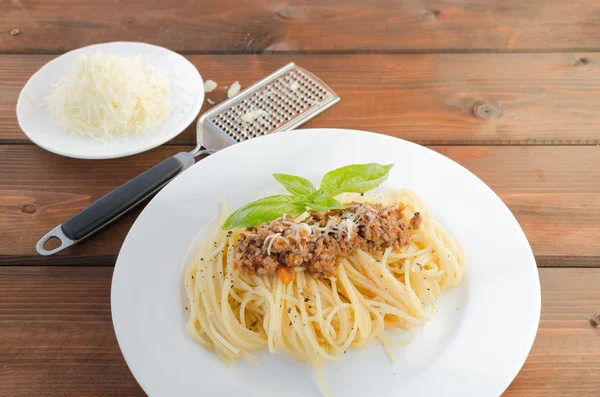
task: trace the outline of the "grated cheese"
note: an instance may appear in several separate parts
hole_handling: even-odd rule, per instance
[[[262,109],[258,109],[247,113],[241,116],[242,121],[249,124],[256,120],[256,119],[269,116],[268,112]]]
[[[60,128],[68,132],[103,141],[116,137],[142,133],[149,130],[167,117],[173,108],[173,103],[170,82],[165,74],[149,65],[141,63],[137,58],[128,58],[100,53],[80,55],[68,76],[55,86],[47,101],[52,120]]]
[[[267,254],[270,255],[271,255],[271,249],[273,244],[275,240],[275,238],[277,238],[281,236],[281,233],[275,233],[275,234],[267,236],[264,241],[263,244],[263,249],[265,245],[268,244],[267,250]]]
[[[293,234],[291,234],[287,237],[293,237],[295,241],[299,244],[303,243],[302,242],[302,238],[306,240],[306,237],[301,236],[299,232],[304,231],[306,236],[310,236],[312,234],[312,230],[310,226],[307,224],[302,222],[300,223],[291,222],[290,227],[293,232]]]
[[[204,82],[204,92],[207,93],[211,92],[215,89],[216,89],[218,85],[215,81],[211,80],[206,80],[208,81]]]
[[[355,225],[353,221],[349,219],[346,219],[340,223],[339,226],[339,230],[340,232],[343,228],[344,225],[347,228],[346,233],[347,240],[350,240],[351,238],[353,228]]]
[[[237,81],[235,81],[228,90],[227,96],[229,97],[227,98],[231,98],[238,94],[240,92],[241,86],[239,82]]]

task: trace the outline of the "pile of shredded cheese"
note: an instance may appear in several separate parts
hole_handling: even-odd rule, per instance
[[[56,85],[47,100],[52,120],[60,128],[71,133],[105,141],[116,137],[142,133],[149,130],[167,117],[173,108],[173,102],[170,83],[166,75],[160,71],[143,63],[138,59],[97,53],[80,55],[68,76]]]

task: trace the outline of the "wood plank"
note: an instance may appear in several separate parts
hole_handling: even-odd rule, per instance
[[[4,5],[1,18],[0,52],[60,52],[98,42],[125,40],[147,42],[186,52],[262,52],[283,51],[300,52],[331,51],[404,51],[425,50],[448,51],[522,51],[527,50],[600,49],[599,24],[599,7],[596,2],[583,0],[564,1],[558,0],[508,0],[500,2],[492,0],[434,0],[412,1],[378,0],[367,2],[359,0],[326,0],[306,2],[284,2],[272,0],[258,2],[229,0],[196,2],[180,0],[166,1],[131,0],[127,1],[95,2],[87,0],[14,0]],[[20,34],[13,36],[7,32],[19,28]]]
[[[598,374],[600,372],[600,329],[592,327],[589,321],[594,313],[600,313],[600,269],[539,269],[542,295],[542,309],[540,325],[534,346],[523,368],[504,396],[598,396]]]
[[[0,267],[0,382],[3,386],[3,394],[13,396],[52,395],[88,395],[92,396],[119,395],[144,395],[128,370],[117,345],[112,326],[109,300],[112,267]],[[554,396],[573,395],[588,396],[597,395],[597,375],[600,371],[600,330],[591,328],[589,320],[594,312],[600,310],[600,288],[600,269],[540,269],[542,292],[542,311],[540,327],[533,349],[521,372],[505,394],[507,396]]]
[[[600,148],[596,147],[432,147],[437,151],[453,159],[467,168],[490,186],[513,212],[527,236],[536,256],[566,257],[597,257],[600,253],[599,233],[600,213]],[[599,267],[600,261],[596,259],[592,262]]]
[[[187,57],[198,67],[204,78],[216,80],[221,86],[207,97],[219,102],[226,97],[226,87],[238,79],[245,88],[291,60],[312,71],[326,81],[342,98],[341,102],[309,123],[305,127],[335,127],[359,129],[388,134],[424,144],[600,144],[600,60],[600,53],[559,54],[452,54],[424,55],[235,55],[231,56],[197,55]],[[0,143],[18,143],[29,142],[19,128],[15,114],[15,107],[19,92],[29,77],[53,56],[0,55]],[[195,130],[193,125],[170,143],[192,145],[195,141]]]
[[[491,186],[511,209],[521,224],[541,264],[553,266],[585,264],[589,266],[600,266],[600,248],[598,230],[600,222],[600,148],[589,146],[542,147],[538,146],[436,146],[432,148],[462,164]],[[59,224],[114,188],[169,156],[187,148],[178,146],[165,146],[140,155],[122,159],[98,161],[86,161],[59,157],[31,145],[2,145],[0,149],[0,230],[0,263],[5,264],[86,264],[88,259],[98,264],[111,264],[136,214],[132,214],[89,240],[53,257],[39,257],[34,248],[36,241],[55,225]]]
[[[96,161],[84,161],[56,156],[38,147],[27,145],[0,145],[0,218],[0,224],[4,225],[0,231],[0,264],[35,264],[44,263],[45,259],[38,256],[35,250],[35,242],[51,229],[115,188],[166,158],[186,149],[185,147],[167,146],[136,156],[123,159]],[[64,252],[59,261],[68,260],[70,264],[83,265],[88,264],[88,258],[100,256],[104,259],[96,263],[104,265],[111,264],[134,220],[142,208],[125,215],[123,219],[103,230],[85,243],[79,244]],[[109,264],[104,260],[110,255]]]
[[[125,396],[144,395],[128,369],[118,346],[112,324],[110,306],[110,285],[113,267],[63,267],[45,268],[41,267],[15,268],[0,267],[0,351],[0,381],[3,396],[23,396],[78,395],[95,396],[118,395]]]

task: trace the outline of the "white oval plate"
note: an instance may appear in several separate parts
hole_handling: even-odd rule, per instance
[[[144,390],[151,396],[317,396],[320,391],[313,368],[309,364],[297,362],[283,354],[258,353],[262,365],[256,368],[243,359],[232,369],[222,363],[214,353],[198,345],[188,337],[184,328],[187,319],[183,281],[184,268],[196,249],[196,241],[215,226],[223,199],[233,209],[259,197],[283,192],[271,174],[277,172],[302,175],[317,185],[326,171],[349,164],[375,162],[396,164],[382,188],[407,187],[427,202],[435,216],[464,247],[467,259],[467,275],[458,287],[441,295],[434,318],[419,329],[413,341],[405,347],[396,350],[397,362],[393,365],[378,342],[361,351],[350,351],[337,361],[325,363],[323,374],[333,397],[370,396],[498,396],[507,388],[523,364],[534,341],[540,316],[540,287],[536,264],[526,237],[513,215],[494,192],[468,170],[434,151],[399,139],[365,132],[333,129],[313,129],[281,133],[240,143],[204,159],[176,178],[152,200],[135,222],[122,247],[114,272],[111,297],[113,322],[120,347],[132,372]]]
[[[200,110],[204,99],[203,80],[197,69],[184,57],[165,48],[143,43],[131,42],[112,42],[93,45],[71,51],[47,63],[30,78],[20,93],[17,105],[17,116],[20,127],[30,140],[42,148],[60,155],[76,158],[89,159],[101,159],[116,158],[136,154],[161,145],[179,134],[193,122]],[[167,74],[171,84],[174,104],[174,108],[168,118],[151,130],[138,135],[115,139],[105,143],[93,140],[83,136],[77,136],[59,129],[51,122],[50,115],[45,100],[51,94],[54,84],[66,77],[80,54],[99,52],[129,57],[138,57]]]

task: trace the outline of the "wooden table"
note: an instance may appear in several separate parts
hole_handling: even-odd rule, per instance
[[[207,96],[218,103],[226,95],[223,87],[238,79],[244,87],[291,60],[323,77],[344,100],[310,123],[309,127],[348,127],[388,134],[426,145],[464,165],[491,186],[512,210],[526,232],[537,259],[542,287],[542,314],[538,335],[528,360],[505,396],[600,396],[600,329],[593,328],[588,320],[600,309],[600,42],[600,3],[590,0],[461,0],[434,1],[394,0],[247,1],[79,0],[5,0],[0,6],[0,396],[83,395],[144,395],[123,360],[112,328],[109,297],[111,277],[117,253],[139,210],[87,242],[53,257],[39,257],[33,245],[44,233],[114,188],[173,153],[192,147],[195,139],[193,127],[160,148],[124,159],[88,161],[65,158],[44,151],[28,141],[17,125],[15,107],[19,91],[33,72],[60,53],[92,43],[119,40],[141,41],[161,45],[186,55],[205,77],[222,85]]]

